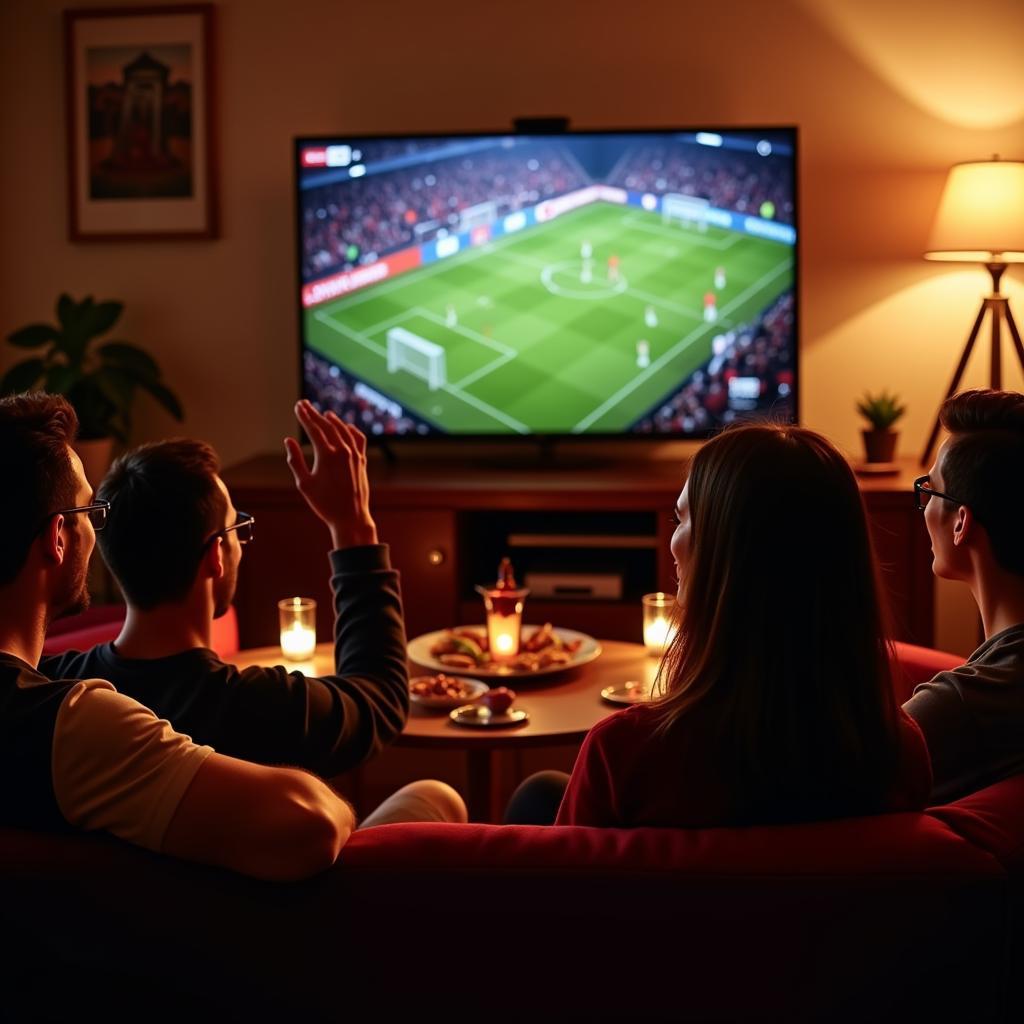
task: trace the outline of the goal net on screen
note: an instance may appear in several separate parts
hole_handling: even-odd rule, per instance
[[[661,211],[664,222],[676,221],[685,226],[695,225],[699,230],[703,231],[707,229],[707,215],[710,204],[707,199],[679,194],[669,193],[662,197]]]
[[[496,200],[489,200],[469,207],[462,211],[459,223],[459,231],[463,232],[471,230],[476,227],[489,224],[496,220],[498,215],[498,204]]]
[[[393,327],[387,331],[387,368],[390,373],[405,370],[426,381],[430,390],[436,390],[446,384],[446,374],[445,351],[443,347],[400,327]]]

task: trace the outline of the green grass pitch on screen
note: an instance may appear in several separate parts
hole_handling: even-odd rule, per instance
[[[788,245],[710,226],[705,230],[638,209],[600,202],[305,311],[308,345],[428,421],[456,434],[621,433],[679,386],[687,376],[709,360],[714,336],[750,322],[793,284],[792,249]],[[397,325],[444,350],[444,383],[432,391],[423,377],[406,369],[388,371],[387,332]],[[704,295],[715,292],[717,320],[704,320]],[[726,286],[717,290],[713,279],[718,265],[726,270]],[[593,248],[588,273],[580,251],[585,241]],[[619,280],[609,275],[608,258],[618,256]],[[637,357],[639,341],[647,342],[647,360]]]

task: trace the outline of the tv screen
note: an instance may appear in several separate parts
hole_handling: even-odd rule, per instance
[[[757,414],[794,421],[797,407],[796,241],[796,129],[768,129],[296,139],[297,195],[302,394],[374,435],[705,437],[736,418]]]

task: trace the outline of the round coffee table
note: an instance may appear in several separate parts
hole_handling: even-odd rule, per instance
[[[502,797],[496,790],[496,760],[502,751],[580,742],[593,725],[619,708],[601,699],[600,690],[636,679],[649,687],[656,673],[659,660],[648,655],[643,645],[601,640],[602,654],[589,664],[546,677],[512,676],[492,683],[512,687],[518,695],[514,706],[528,711],[529,720],[518,726],[503,728],[473,728],[455,725],[445,711],[428,711],[415,703],[395,746],[460,750],[466,754],[468,787],[467,798],[471,821],[501,821]],[[283,663],[312,675],[333,675],[333,644],[320,644],[311,662],[285,663],[277,646],[240,651],[232,660],[240,667]],[[410,676],[434,671],[410,665]]]

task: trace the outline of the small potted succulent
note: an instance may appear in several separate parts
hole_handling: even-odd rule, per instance
[[[179,422],[184,417],[179,399],[163,382],[159,366],[142,348],[118,339],[95,344],[96,339],[110,331],[122,314],[123,304],[117,301],[95,301],[90,295],[77,302],[67,294],[62,294],[56,304],[57,324],[32,323],[8,335],[7,341],[15,347],[39,352],[11,367],[0,381],[0,394],[12,394],[38,387],[67,397],[79,417],[79,439],[75,446],[85,466],[87,478],[95,485],[110,465],[114,440],[127,443],[136,391],[146,391]]]
[[[891,463],[894,459],[898,433],[891,428],[904,414],[906,409],[897,395],[891,395],[885,390],[876,395],[868,393],[857,403],[857,408],[861,415],[867,420],[871,427],[862,431],[865,446],[866,462],[870,464]]]

